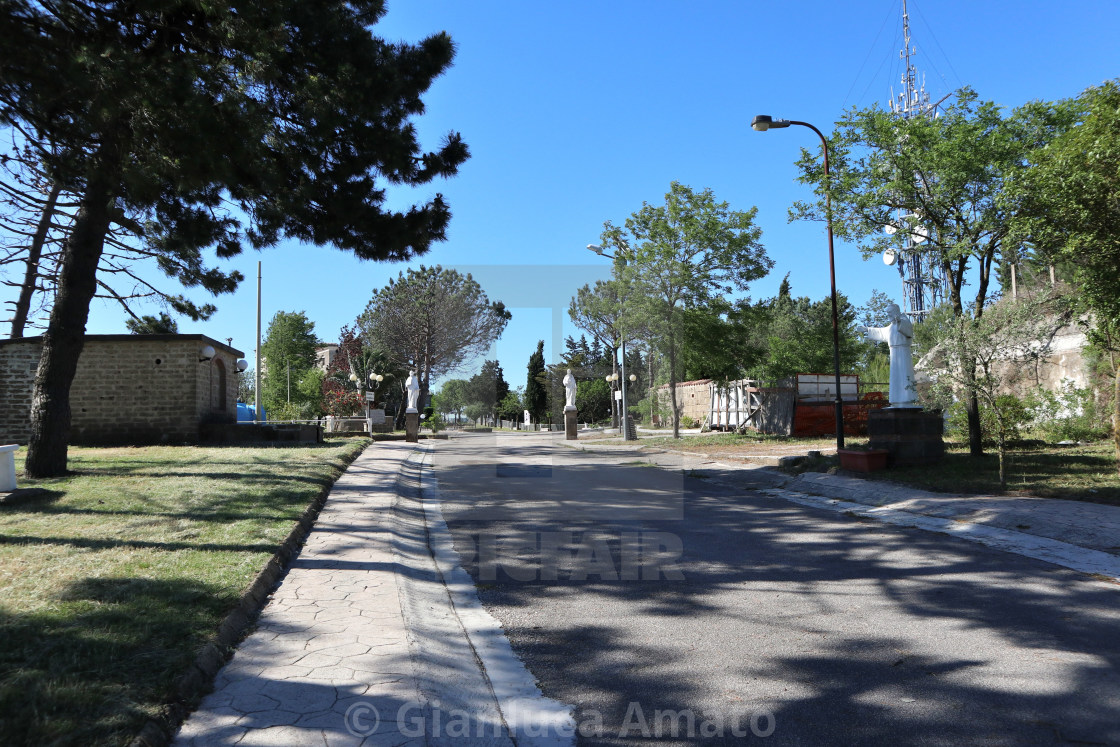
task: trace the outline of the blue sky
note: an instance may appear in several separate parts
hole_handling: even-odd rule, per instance
[[[749,129],[752,116],[760,113],[812,122],[827,133],[845,108],[886,103],[901,74],[901,0],[762,2],[731,1],[459,2],[452,0],[390,0],[388,14],[374,32],[390,40],[414,41],[446,29],[458,45],[456,63],[426,96],[428,112],[416,121],[423,140],[432,149],[447,130],[461,131],[473,154],[455,179],[392,195],[398,206],[443,192],[454,213],[447,241],[416,262],[473,269],[491,298],[509,304],[514,317],[494,352],[512,386],[524,385],[527,360],[540,338],[553,353],[554,308],[563,312],[563,335],[575,333],[566,317],[567,301],[579,285],[607,275],[610,264],[583,248],[597,241],[605,219],[620,223],[644,202],[660,203],[672,180],[713,192],[737,210],[757,206],[763,242],[776,264],[771,275],[752,286],[752,298],[772,296],[787,272],[795,294],[821,298],[828,293],[827,252],[823,225],[786,222],[787,207],[810,192],[794,181],[799,146],[815,147],[815,135],[802,127],[759,134]],[[1033,99],[1061,99],[1120,74],[1120,1],[1074,0],[1069,2],[913,0],[909,3],[916,64],[935,100],[966,83],[981,96],[1011,108]],[[231,263],[247,276],[239,291],[216,300],[220,311],[204,324],[180,320],[180,331],[228,339],[252,361],[255,334],[256,262],[262,260],[264,324],[278,310],[307,312],[321,338],[330,341],[363,310],[372,293],[404,266],[363,263],[338,250],[289,244],[259,253],[248,251]],[[875,259],[864,262],[855,247],[837,244],[837,287],[859,306],[878,288],[898,300],[902,286],[896,270]],[[108,304],[94,302],[88,333],[123,333],[123,314]]]

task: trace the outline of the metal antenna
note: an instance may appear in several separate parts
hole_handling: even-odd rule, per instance
[[[897,215],[897,231],[903,243],[897,265],[903,281],[903,311],[915,322],[920,321],[935,308],[944,303],[944,279],[943,270],[937,261],[935,251],[922,246],[930,237],[927,229],[920,226],[921,216],[903,215],[900,210]],[[902,9],[904,44],[899,56],[906,64],[901,78],[902,90],[896,98],[893,94],[889,105],[892,113],[905,119],[920,116],[936,116],[936,105],[932,105],[923,78],[919,86],[917,72],[913,62],[918,50],[912,45],[907,1],[902,0]]]

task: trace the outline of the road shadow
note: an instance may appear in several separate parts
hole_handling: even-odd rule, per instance
[[[460,464],[436,454],[443,511],[465,568],[476,582],[482,603],[502,622],[513,645],[548,696],[575,705],[584,744],[731,744],[755,741],[771,744],[925,744],[1120,743],[1120,589],[1079,573],[917,529],[888,526],[800,505],[704,479],[707,468],[688,476],[581,455],[579,464],[552,464],[552,480],[483,475],[478,464]],[[662,473],[670,493],[680,487],[681,516],[672,520],[628,510],[644,496],[652,472]],[[647,577],[634,549],[647,537],[657,538],[661,566]],[[609,510],[579,510],[597,503]],[[657,711],[664,726],[654,734]]]

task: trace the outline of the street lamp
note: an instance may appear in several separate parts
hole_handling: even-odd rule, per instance
[[[631,440],[629,430],[626,419],[628,415],[626,386],[622,386],[621,411],[619,421],[621,428],[624,441]],[[588,244],[587,249],[601,256],[613,259],[617,258],[615,256],[605,252],[602,246],[593,244]],[[622,378],[625,379],[626,342],[624,336],[621,340],[621,360],[620,369]],[[607,377],[608,381],[618,380],[619,374],[615,373],[612,377]],[[612,412],[614,411],[613,386],[612,387]]]
[[[757,115],[752,121],[752,129],[762,132],[772,129],[786,128],[792,125],[804,126],[814,131],[820,139],[823,146],[826,202],[826,215],[832,312],[834,369],[835,373],[835,424],[838,449],[844,449],[844,437],[839,346],[838,304],[836,287],[831,209],[828,146],[826,138],[815,126],[806,122],[793,120],[774,119],[767,115]]]
[[[377,403],[376,401],[377,393],[380,384],[384,379],[383,375],[375,373],[370,373],[368,376],[369,381],[373,389],[373,401],[368,407],[371,409],[375,408]]]

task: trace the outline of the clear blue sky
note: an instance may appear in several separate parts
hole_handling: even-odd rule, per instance
[[[514,317],[495,352],[512,386],[524,385],[527,359],[541,338],[551,358],[554,306],[564,312],[564,335],[575,332],[565,320],[568,300],[579,285],[606,275],[610,265],[583,248],[597,241],[604,220],[620,223],[644,201],[659,203],[672,180],[713,191],[734,208],[757,206],[763,241],[776,265],[770,276],[754,284],[751,297],[771,297],[787,272],[795,294],[821,298],[828,293],[827,252],[822,225],[786,223],[787,207],[810,192],[794,181],[799,146],[815,147],[815,136],[803,127],[758,134],[748,126],[755,113],[810,121],[827,133],[845,108],[886,102],[901,73],[901,0],[810,0],[791,2],[617,0],[586,2],[457,2],[453,0],[390,0],[388,14],[374,32],[391,40],[413,41],[445,29],[459,46],[456,63],[425,97],[429,112],[416,121],[426,144],[434,148],[445,131],[459,130],[473,153],[456,178],[394,197],[398,204],[443,192],[454,212],[448,240],[415,263],[474,268],[489,295],[510,305]],[[1120,3],[1115,0],[1014,1],[913,0],[909,3],[917,66],[935,100],[965,84],[1009,109],[1032,99],[1063,99],[1120,74]],[[307,312],[322,340],[333,340],[402,265],[362,263],[334,249],[289,245],[257,254],[250,250],[233,262],[247,277],[237,294],[218,298],[219,312],[207,323],[180,322],[180,330],[232,341],[252,361],[255,331],[256,261],[264,261],[264,324],[278,310]],[[837,286],[860,306],[876,288],[897,299],[902,288],[897,271],[876,259],[864,262],[854,247],[837,245]],[[123,333],[123,315],[110,305],[94,302],[88,333]]]

